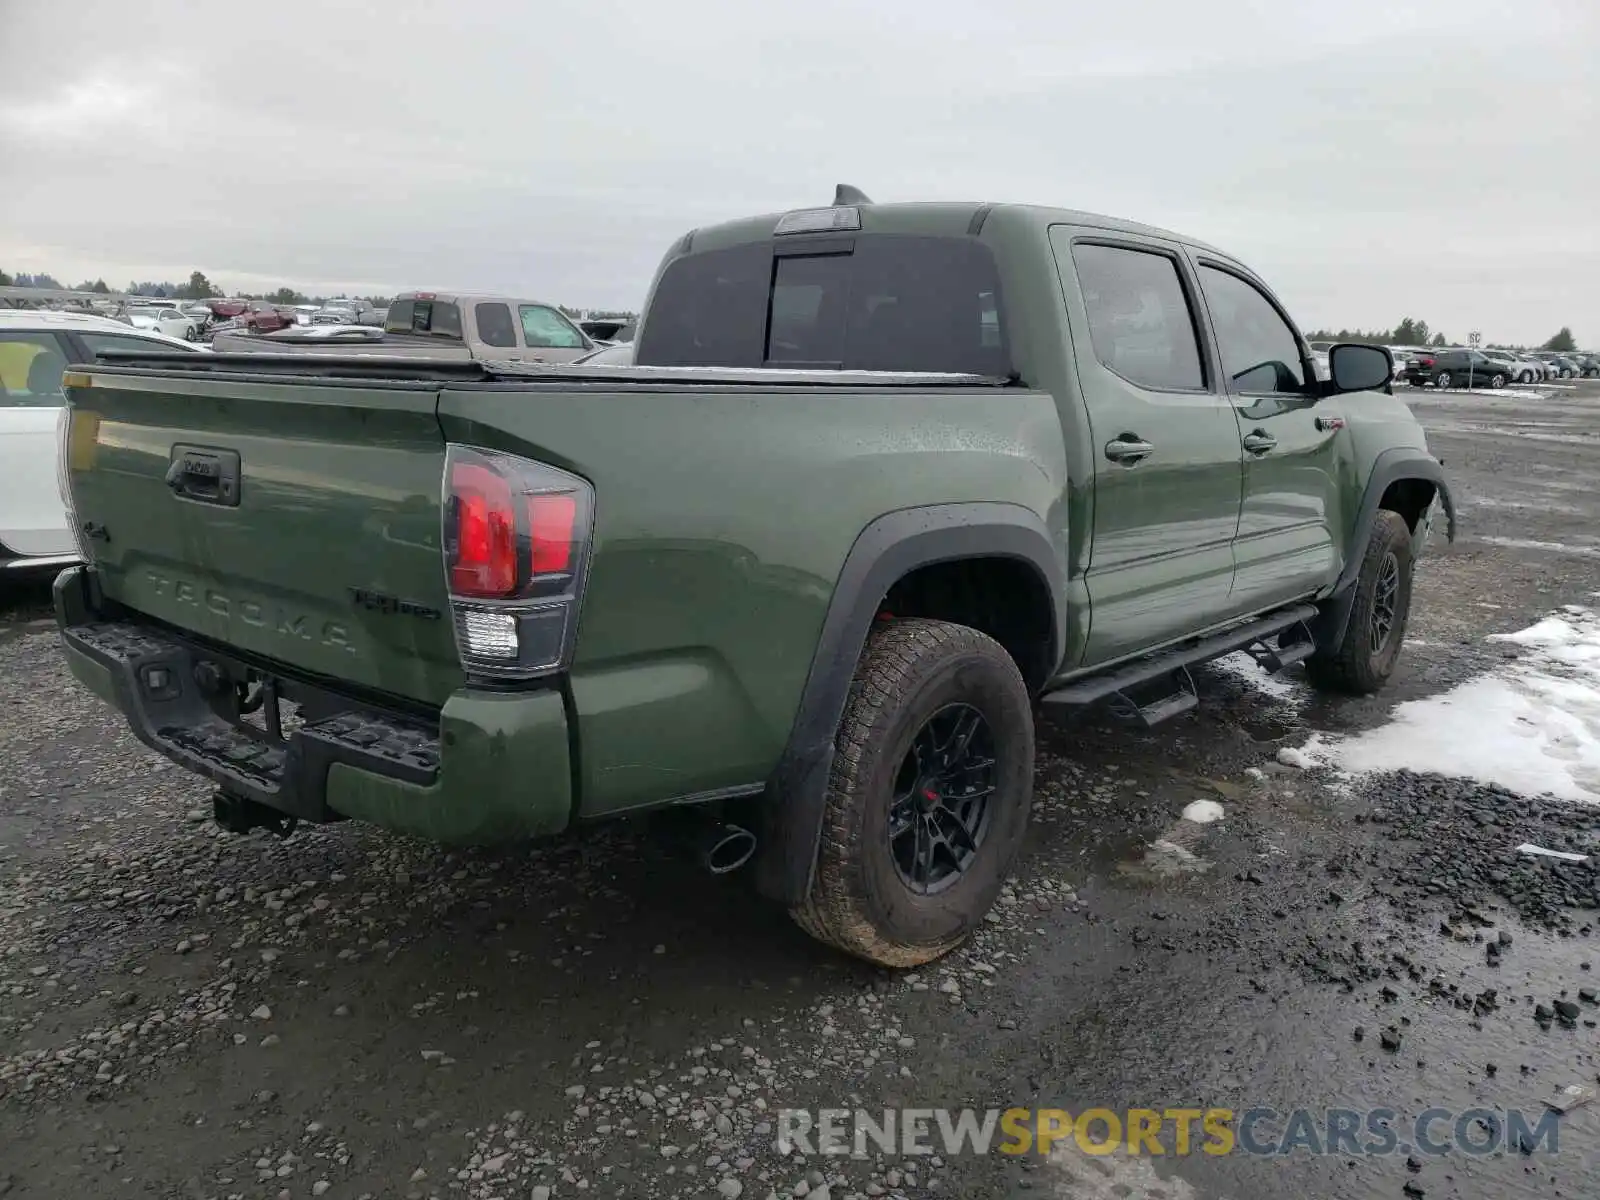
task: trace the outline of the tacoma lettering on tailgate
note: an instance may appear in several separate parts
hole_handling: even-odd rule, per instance
[[[215,615],[229,620],[236,619],[246,625],[268,631],[278,637],[310,641],[355,655],[358,651],[347,626],[334,621],[320,621],[315,616],[252,600],[236,599],[217,589],[173,578],[147,569],[146,578],[156,595],[169,597],[181,604],[204,608]]]

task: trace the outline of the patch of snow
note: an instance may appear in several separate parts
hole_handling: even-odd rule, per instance
[[[1317,734],[1299,751],[1279,751],[1304,757],[1311,764],[1332,767],[1348,776],[1403,769],[1471,779],[1529,795],[1549,794],[1565,800],[1600,803],[1600,614],[1582,607],[1570,606],[1525,630],[1489,639],[1527,647],[1531,653],[1492,673],[1478,677],[1437,696],[1399,704],[1387,725],[1349,737]]]
[[[1473,389],[1459,388],[1431,389],[1431,395],[1467,395],[1511,399],[1524,399],[1541,400],[1546,398],[1545,394],[1539,391],[1510,387],[1499,389],[1482,387]]]
[[[1210,665],[1249,684],[1258,690],[1277,699],[1298,701],[1305,698],[1305,689],[1285,678],[1268,672],[1247,653],[1238,652],[1215,660]]]
[[[1279,749],[1276,756],[1279,763],[1302,770],[1308,770],[1324,764],[1315,754],[1309,753],[1311,745],[1309,742],[1307,747],[1303,750],[1290,747],[1283,747]],[[1317,741],[1315,736],[1313,742]]]
[[[1541,550],[1585,557],[1600,557],[1600,547],[1590,546],[1578,546],[1564,543],[1491,536],[1479,536],[1473,540],[1484,543],[1512,548]]]
[[[1579,863],[1588,861],[1588,856],[1572,852],[1547,849],[1531,843],[1523,843],[1516,848],[1518,852],[1529,856],[1546,857]]]
[[[1266,779],[1266,773],[1257,767],[1247,767],[1244,772],[1246,776],[1257,782],[1264,782]]]
[[[1197,824],[1209,824],[1222,819],[1224,812],[1223,806],[1218,802],[1207,799],[1191,802],[1183,811],[1181,815],[1182,819]]]

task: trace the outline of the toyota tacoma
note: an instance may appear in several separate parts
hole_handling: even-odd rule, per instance
[[[1176,233],[1074,211],[998,204],[878,204],[843,186],[832,204],[691,230],[664,255],[627,366],[293,355],[105,355],[67,369],[63,489],[84,560],[54,585],[70,669],[158,752],[214,782],[217,818],[233,829],[354,819],[444,842],[482,844],[553,835],[580,823],[655,810],[692,828],[713,871],[738,867],[814,936],[881,965],[924,963],[961,942],[994,903],[1026,832],[1039,707],[1107,704],[1129,720],[1153,725],[1195,707],[1192,665],[1243,650],[1272,672],[1299,662],[1315,686],[1360,695],[1384,686],[1402,649],[1416,560],[1439,513],[1456,526],[1446,478],[1408,407],[1391,393],[1387,350],[1334,344],[1320,379],[1307,344],[1269,286],[1234,257]]]

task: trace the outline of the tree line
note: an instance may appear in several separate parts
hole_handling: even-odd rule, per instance
[[[131,281],[121,291],[128,295],[177,300],[201,300],[231,296],[243,299],[262,300],[282,305],[321,303],[334,299],[346,299],[352,297],[313,297],[286,286],[267,293],[230,293],[212,283],[202,271],[192,272],[187,283],[180,284],[169,281]],[[113,290],[103,278],[68,286],[49,273],[19,273],[13,276],[0,269],[0,286],[29,287],[50,290],[66,290],[110,294]],[[388,305],[389,297],[370,296],[355,298],[367,300],[379,307]]]
[[[1432,331],[1427,321],[1408,317],[1401,320],[1393,329],[1371,331],[1346,329],[1310,331],[1306,335],[1307,341],[1326,341],[1368,343],[1381,345],[1426,346],[1444,347],[1454,344],[1444,333]],[[1536,346],[1515,345],[1507,343],[1485,342],[1485,346],[1515,351],[1542,350],[1558,352],[1574,352],[1579,348],[1570,327],[1564,326],[1546,342]]]

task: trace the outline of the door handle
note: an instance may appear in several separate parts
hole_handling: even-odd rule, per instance
[[[172,447],[171,461],[164,482],[176,496],[205,503],[231,507],[239,506],[241,463],[239,452],[182,445]]]
[[[1243,448],[1253,454],[1265,454],[1277,446],[1277,439],[1264,431],[1258,429],[1245,436],[1242,440]]]
[[[1131,433],[1125,433],[1105,445],[1104,452],[1107,459],[1128,466],[1136,465],[1155,452],[1155,446]]]

